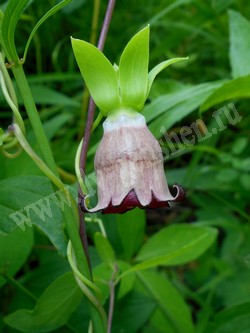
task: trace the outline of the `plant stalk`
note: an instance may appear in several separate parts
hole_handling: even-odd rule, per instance
[[[33,130],[36,138],[39,149],[45,163],[54,175],[59,178],[56,164],[53,157],[51,149],[43,128],[32,94],[23,69],[21,65],[12,66],[12,70],[20,93],[22,98]],[[77,263],[80,271],[87,279],[92,280],[92,278],[87,258],[84,252],[77,225],[70,207],[65,207],[63,214],[67,230],[72,243],[77,260]],[[93,305],[89,302],[90,306],[91,317],[93,321],[95,332],[101,333],[105,333],[105,324],[97,311]]]

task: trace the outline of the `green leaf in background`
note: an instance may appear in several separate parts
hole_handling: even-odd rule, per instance
[[[247,333],[249,332],[250,322],[250,302],[246,302],[244,303],[240,303],[233,306],[227,308],[221,311],[217,314],[216,315],[213,321],[215,327],[213,331],[216,333],[232,333],[236,332],[243,333]]]
[[[119,289],[117,296],[118,299],[120,299],[126,295],[126,294],[132,290],[135,282],[135,274],[133,273],[126,275],[125,276],[121,278]],[[131,267],[131,265],[126,262],[123,261],[119,261],[118,263],[120,271],[122,273],[130,269]]]
[[[193,2],[193,0],[177,0],[171,3],[167,7],[164,3],[164,6],[162,10],[152,17],[151,17],[149,21],[150,25],[157,25],[158,22],[165,16],[166,16],[175,9],[180,6],[188,4]]]
[[[58,191],[54,193],[50,182],[45,176],[23,176],[7,178],[0,182],[0,205],[1,211],[0,230],[5,233],[9,233],[19,227],[21,231],[27,229],[34,225],[44,232],[60,253],[66,254],[67,241],[63,229],[63,223],[61,210],[67,205],[66,199]]]
[[[196,86],[188,87],[181,88],[180,90],[167,95],[164,95],[158,98],[144,108],[143,114],[146,118],[147,122],[149,122],[149,128],[155,137],[158,138],[162,137],[163,134],[162,129],[165,131],[197,109],[216,89],[222,85],[223,81],[215,82],[201,84]]]
[[[181,295],[172,285],[167,278],[155,272],[137,272],[138,277],[145,289],[147,293],[152,299],[156,301],[162,314],[169,323],[172,328],[174,333],[193,333],[194,331],[191,314],[189,309]]]
[[[109,111],[118,108],[120,104],[118,83],[117,74],[113,66],[100,50],[91,44],[87,42],[80,40],[72,38],[72,45],[75,57],[81,72],[81,73],[93,99],[99,108],[105,115]]]
[[[4,45],[2,34],[2,24],[4,16],[3,10],[5,10],[5,8],[2,8],[7,6],[7,1],[5,4],[1,4],[0,7],[0,44],[3,45]]]
[[[145,107],[143,111],[143,115],[145,116],[148,123],[152,122],[154,120],[160,116],[164,116],[169,113],[171,113],[172,108],[176,108],[183,104],[183,103],[187,104],[190,99],[198,100],[200,102],[193,105],[195,109],[197,104],[201,103],[201,101],[206,99],[210,94],[221,86],[225,81],[220,81],[216,82],[203,83],[198,85],[192,86],[181,86],[177,88],[174,92],[168,94],[162,95],[153,101]]]
[[[50,118],[46,121],[43,122],[43,125],[45,133],[49,141],[56,135],[61,128],[65,126],[66,127],[72,120],[74,116],[73,113],[67,112],[60,112],[60,113]]]
[[[8,58],[9,58],[9,61],[14,61],[16,64],[18,61],[18,55],[16,51],[15,44],[15,32],[17,23],[23,10],[29,1],[30,0],[9,0],[7,7],[4,13],[4,17],[2,23],[2,36],[4,44],[4,49]]]
[[[58,3],[53,7],[37,22],[30,35],[26,44],[24,53],[23,58],[24,62],[25,61],[29,46],[38,28],[51,16],[71,2],[73,0],[62,0],[62,1]]]
[[[3,129],[1,127],[0,129],[0,146],[3,145],[4,133]]]
[[[122,254],[123,257],[128,260],[132,258],[132,257],[141,245],[144,237],[146,222],[146,215],[144,210],[139,209],[135,209],[123,214],[117,215],[117,226],[121,241],[124,251]]]
[[[157,75],[163,70],[170,65],[183,60],[187,60],[189,58],[174,58],[162,62],[155,66],[148,74],[148,84],[147,97],[149,93],[154,80]]]
[[[184,224],[180,224],[176,225],[172,225],[164,228],[149,238],[136,257],[136,261],[140,263],[133,267],[133,270],[143,269],[157,266],[158,265],[163,265],[167,266],[184,264],[196,259],[210,247],[215,240],[217,234],[217,230],[213,228]]]
[[[246,136],[242,137],[238,137],[234,142],[232,146],[232,147],[231,151],[233,155],[239,155],[247,148],[248,144],[248,139],[250,139]]]
[[[109,283],[112,279],[112,277],[114,273],[113,267],[109,264],[105,262],[102,262],[102,263],[94,267],[93,272],[93,276],[94,282],[101,291],[100,300],[100,301],[103,305],[109,297],[110,290]]]
[[[72,107],[80,107],[80,103],[77,101],[51,88],[41,85],[31,85],[30,87],[35,101],[37,104],[52,105],[60,105]]]
[[[122,106],[130,107],[136,110],[140,111],[144,105],[147,96],[148,78],[149,47],[149,25],[136,34],[128,43],[123,52],[120,59],[119,66],[119,78],[120,90]]]
[[[230,38],[230,60],[232,71],[232,76],[235,78],[242,76],[250,75],[250,37],[249,39],[250,33],[250,22],[238,12],[231,10],[229,12]],[[237,85],[234,86],[237,88]]]
[[[7,315],[4,319],[5,323],[21,332],[39,333],[52,331],[66,324],[71,314],[78,306],[82,298],[82,294],[78,286],[75,281],[74,275],[70,272],[61,276],[50,285],[39,298],[35,307],[33,310],[21,309],[11,314]]]
[[[201,110],[202,112],[219,103],[233,99],[250,98],[250,88],[249,90],[250,82],[250,76],[247,76],[243,77],[237,78],[226,83],[214,91],[204,102],[201,106]]]
[[[126,297],[122,299],[117,303],[115,307],[114,312],[112,327],[112,333],[137,333],[138,331],[148,319],[155,308],[157,302],[150,298],[135,291],[129,293]]]
[[[217,293],[221,300],[225,306],[229,306],[234,304],[238,304],[243,302],[250,301],[250,268],[242,266],[244,267],[239,267],[235,268],[235,272],[227,279],[218,284]],[[239,235],[242,237],[248,237],[247,240],[249,240],[249,231],[248,233]],[[249,244],[248,246],[245,253],[249,254]],[[235,288],[238,292],[230,292]],[[243,258],[241,257],[238,259],[243,260]],[[236,243],[235,239],[232,238]]]
[[[58,255],[57,251],[51,251],[51,247],[47,247],[38,246],[35,250],[36,255],[39,261],[39,265],[33,268],[25,278],[24,284],[34,296],[38,298],[50,284],[62,275],[70,271],[70,266],[67,260],[63,257]],[[44,237],[36,232],[35,237],[36,244],[41,244]],[[18,308],[23,308],[22,302],[20,302],[20,305],[15,307],[15,311]],[[32,307],[35,305],[32,301]]]
[[[150,318],[150,322],[153,327],[151,327],[151,330],[147,332],[149,333],[153,332],[162,333],[176,333],[176,331],[171,324],[168,319],[164,315],[161,310],[157,309],[156,309]]]
[[[100,257],[104,262],[109,264],[113,264],[115,260],[115,254],[113,249],[107,238],[102,235],[101,233],[97,232],[94,236],[94,240],[97,251]]]
[[[61,10],[65,14],[71,14],[77,10],[77,9],[82,8],[82,7],[86,2],[86,0],[71,0],[69,4]]]
[[[0,270],[5,273],[9,276],[14,276],[16,272],[20,269],[27,259],[32,249],[33,243],[34,242],[33,235],[33,229],[28,228],[24,231],[18,228],[7,235],[0,235]],[[0,275],[0,287],[7,281]]]

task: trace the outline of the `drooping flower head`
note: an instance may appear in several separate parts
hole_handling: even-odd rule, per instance
[[[72,41],[74,51],[79,67],[94,101],[101,111],[107,118],[103,124],[104,134],[96,153],[94,162],[97,181],[98,203],[94,209],[88,209],[84,197],[82,203],[82,209],[87,212],[122,213],[135,207],[146,208],[152,208],[169,206],[170,201],[182,201],[185,196],[184,190],[179,185],[174,185],[175,195],[170,193],[165,177],[163,166],[163,158],[160,145],[148,129],[144,117],[139,113],[143,108],[155,76],[163,69],[172,63],[182,60],[184,58],[177,58],[165,61],[159,64],[148,73],[149,43],[149,27],[146,27],[133,37],[124,50],[121,57],[119,65],[113,67],[106,57],[94,46],[86,42],[78,40]]]

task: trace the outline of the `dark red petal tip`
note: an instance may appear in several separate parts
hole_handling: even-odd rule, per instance
[[[186,192],[184,188],[183,188],[179,185],[178,184],[174,184],[173,189],[175,189],[175,191],[177,191],[175,195],[173,200],[170,200],[176,202],[180,202],[184,201],[186,196]]]
[[[173,199],[168,201],[162,201],[157,198],[153,192],[152,193],[152,197],[151,202],[147,205],[145,206],[141,205],[141,204],[138,198],[134,189],[130,190],[130,191],[125,197],[119,206],[114,206],[111,201],[108,206],[106,208],[93,210],[90,211],[86,206],[86,205],[85,201],[86,197],[83,197],[81,200],[80,206],[83,211],[88,213],[92,213],[96,212],[101,211],[102,214],[121,214],[133,209],[137,207],[142,208],[148,208],[152,209],[157,208],[169,207],[169,201],[174,202],[180,202],[184,200],[185,198],[185,190],[180,186],[176,184],[172,187],[175,189],[176,193]]]
[[[113,214],[117,213],[121,214],[133,209],[136,207],[143,208],[143,206],[141,205],[135,192],[133,188],[125,197],[121,203],[121,204],[117,206],[113,206],[111,202],[110,203],[108,207],[102,210],[102,213],[105,214]]]

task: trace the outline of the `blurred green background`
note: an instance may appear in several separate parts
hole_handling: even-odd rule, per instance
[[[250,131],[249,99],[250,95],[250,2],[241,0],[179,0],[175,1],[151,0],[145,1],[119,0],[116,5],[104,51],[105,55],[113,62],[117,62],[124,47],[133,34],[149,23],[151,27],[150,42],[150,68],[163,60],[174,57],[190,57],[187,61],[170,66],[159,75],[154,84],[143,113],[152,132],[170,154],[165,163],[167,179],[170,185],[176,182],[187,189],[186,201],[173,208],[149,211],[127,215],[127,219],[134,219],[134,223],[147,223],[142,235],[144,240],[165,226],[180,223],[194,223],[198,226],[216,226],[219,231],[218,239],[202,256],[186,265],[161,268],[162,275],[168,277],[185,301],[193,320],[195,333],[250,333],[250,227],[249,223],[250,175],[249,137]],[[84,132],[86,117],[86,100],[82,98],[85,88],[74,58],[70,42],[70,36],[86,40],[94,37],[95,31],[91,30],[94,2],[85,0],[73,0],[69,5],[49,19],[40,27],[31,44],[24,68],[47,135],[51,142],[52,149],[64,181],[75,188],[74,159],[77,147]],[[23,254],[24,260],[19,257],[13,275],[37,297],[56,278],[69,269],[66,260],[58,256],[54,248],[40,231],[35,231],[35,242],[30,240],[30,248]],[[113,332],[172,333],[185,332],[175,325],[171,326],[151,302],[137,297],[133,290],[131,297],[117,303]],[[16,30],[16,43],[19,55],[23,53],[26,41],[35,23],[57,1],[29,1]],[[13,333],[18,331],[3,323],[1,318],[19,308],[32,308],[32,301],[14,286],[13,281],[0,289],[0,331]],[[23,153],[15,159],[8,159],[0,154],[0,175],[2,196],[5,181],[12,177],[28,177],[41,174],[40,169]],[[164,139],[164,135],[174,133],[179,137],[184,125],[190,127],[195,121],[204,138],[208,130],[212,135],[207,139],[201,140],[195,139],[195,144],[189,145]],[[118,255],[121,251],[120,239],[117,232],[120,217],[105,216],[104,222],[107,227],[109,238]],[[69,321],[71,326],[58,329],[52,332],[86,332],[86,322],[82,320],[82,312],[78,309]],[[1,128],[6,129],[12,122],[12,113],[0,92],[0,114]],[[102,134],[101,125],[92,136],[88,157],[87,173],[92,173],[94,153]],[[23,207],[21,185],[15,185],[15,178],[7,196],[17,209]],[[27,138],[36,150],[35,141],[20,98],[20,108],[28,130]],[[98,36],[106,8],[106,1],[102,0],[96,32]],[[63,235],[57,235],[52,243],[64,252],[65,247]],[[91,245],[91,256],[94,265],[99,262],[95,249]],[[138,240],[138,244],[128,256],[130,264],[142,240]],[[220,109],[220,118],[225,127],[223,131],[214,114]],[[0,263],[6,245],[2,240],[0,244]],[[12,247],[23,238],[18,233],[14,238]],[[90,245],[95,227],[89,225]],[[31,182],[30,187],[36,190],[36,183]],[[7,2],[1,2],[3,11]],[[181,316],[172,321],[182,320]],[[214,134],[211,129],[218,129]]]

